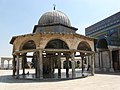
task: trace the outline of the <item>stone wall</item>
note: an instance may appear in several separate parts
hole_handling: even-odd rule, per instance
[[[77,49],[78,46],[80,42],[84,41],[84,42],[88,43],[92,51],[94,51],[94,43],[93,39],[89,38],[86,37],[78,34],[67,34],[53,33],[48,34],[50,33],[41,33],[43,34],[39,33],[41,34],[31,34],[19,36],[17,37],[13,44],[14,44],[13,47],[14,45],[14,50],[21,50],[21,48],[27,41],[32,40],[35,42],[36,48],[39,48],[44,49],[47,44],[50,40],[57,39],[59,39],[63,41],[68,45],[69,49]]]

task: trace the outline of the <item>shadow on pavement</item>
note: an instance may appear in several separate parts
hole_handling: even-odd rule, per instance
[[[77,77],[73,79],[74,78],[70,78],[56,79],[45,79],[41,80],[37,79],[22,79],[24,78],[17,79],[10,75],[3,75],[5,76],[0,76],[0,83],[38,83],[43,82],[41,83],[46,82],[58,82],[62,81],[73,80],[87,77],[88,76]]]

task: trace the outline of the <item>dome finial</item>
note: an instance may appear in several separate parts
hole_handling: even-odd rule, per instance
[[[55,11],[56,4],[53,4],[54,8],[53,8]]]

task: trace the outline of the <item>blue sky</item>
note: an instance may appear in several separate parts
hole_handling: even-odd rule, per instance
[[[0,0],[0,38],[1,36],[0,43],[0,57],[6,56],[11,57],[12,55],[12,45],[9,44],[10,40],[11,40],[12,36],[15,36],[23,34],[32,33],[33,27],[37,24],[39,19],[42,14],[48,11],[53,10],[53,4],[56,4],[56,9],[61,11],[67,14],[71,22],[72,26],[77,27],[78,29],[78,33],[83,34],[84,36],[85,28],[103,19],[120,11],[120,0]]]

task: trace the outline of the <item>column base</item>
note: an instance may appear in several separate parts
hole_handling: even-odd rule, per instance
[[[19,76],[16,76],[16,79],[19,79]]]
[[[75,78],[76,77],[75,70],[73,70],[72,73],[72,78]]]

